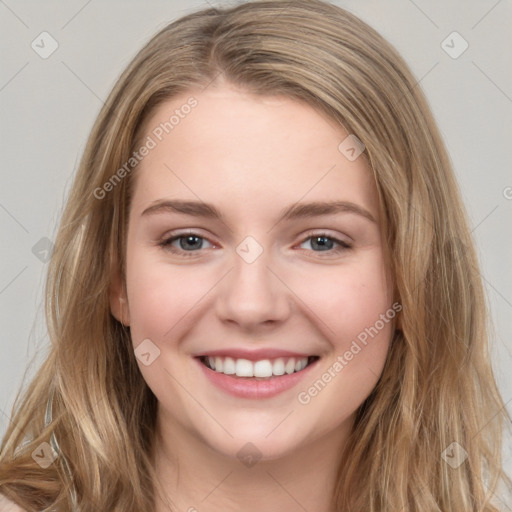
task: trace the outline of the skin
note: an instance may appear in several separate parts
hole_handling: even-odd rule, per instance
[[[130,327],[134,348],[148,338],[161,352],[148,367],[138,361],[143,377],[159,401],[155,463],[166,498],[158,503],[157,512],[167,511],[172,500],[177,510],[208,512],[241,510],[252,511],[312,510],[329,512],[335,474],[356,411],[374,387],[383,369],[394,327],[391,321],[306,405],[296,398],[326,372],[364,329],[372,326],[392,305],[392,284],[384,263],[376,186],[364,155],[350,162],[337,148],[348,134],[331,120],[304,103],[284,97],[257,97],[224,82],[204,90],[194,89],[161,105],[147,124],[147,135],[193,95],[199,104],[146,156],[136,169],[136,184],[129,218],[126,283],[114,275],[111,296],[112,314]],[[228,348],[278,348],[321,356],[313,371],[295,387],[275,397],[258,400],[233,397],[211,385],[192,356],[203,351]],[[370,212],[375,222],[351,212],[275,222],[282,210],[295,202],[347,200]],[[143,211],[163,198],[210,202],[222,213],[224,222],[167,211],[143,215]],[[251,265],[238,255],[235,248],[250,234],[261,245],[263,252]],[[236,454],[248,441],[257,447],[262,459],[253,467],[243,465]],[[158,243],[190,229],[201,238],[188,245],[186,237],[170,245],[183,254],[174,254]],[[315,235],[332,237],[352,245],[348,250],[331,240],[327,251],[315,244]]]

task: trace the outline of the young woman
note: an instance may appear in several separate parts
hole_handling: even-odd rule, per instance
[[[461,512],[498,510],[497,484],[506,480],[500,463],[501,431],[507,416],[493,377],[488,356],[484,298],[468,224],[447,155],[422,92],[401,57],[373,29],[340,8],[317,0],[249,2],[231,9],[208,9],[186,16],[162,29],[139,53],[117,82],[93,129],[65,209],[50,266],[47,287],[47,319],[52,343],[48,358],[19,401],[1,447],[0,481],[6,509],[61,511],[260,511],[303,510],[319,512]]]

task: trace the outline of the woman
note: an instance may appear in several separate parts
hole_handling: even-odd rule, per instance
[[[0,467],[1,493],[25,510],[138,511],[296,510],[335,511],[496,511],[494,491],[504,476],[500,464],[501,431],[506,414],[488,362],[484,297],[467,221],[449,160],[423,95],[403,60],[373,29],[338,7],[314,0],[250,2],[231,9],[208,9],[184,17],[164,28],[142,49],[117,82],[92,131],[64,213],[49,270],[46,313],[53,347],[19,404],[3,443]]]

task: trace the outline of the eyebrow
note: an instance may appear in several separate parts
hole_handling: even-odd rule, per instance
[[[376,223],[375,217],[366,209],[352,202],[346,201],[333,201],[329,202],[295,203],[283,209],[278,217],[277,221],[308,218],[326,215],[331,215],[341,213],[349,213],[358,215],[372,222]],[[196,217],[200,217],[220,220],[224,221],[224,217],[221,213],[214,205],[199,201],[167,200],[157,200],[142,212],[141,216],[170,212],[173,213],[179,213]]]

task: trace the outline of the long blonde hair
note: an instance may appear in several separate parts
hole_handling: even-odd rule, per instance
[[[505,478],[500,461],[501,433],[507,416],[492,373],[487,346],[487,316],[482,284],[467,220],[448,157],[424,96],[402,58],[378,33],[345,10],[318,0],[248,2],[226,10],[210,8],[188,15],[166,26],[141,50],[120,77],[98,117],[88,141],[62,219],[48,273],[46,292],[46,315],[51,344],[47,358],[23,395],[19,395],[0,451],[0,491],[27,509],[136,512],[155,509],[155,478],[152,462],[152,441],[155,433],[156,399],[144,381],[136,364],[129,332],[110,314],[109,289],[113,268],[124,274],[127,217],[136,167],[101,195],[97,191],[128,161],[144,133],[145,122],[162,102],[195,86],[206,87],[220,77],[260,95],[280,94],[308,103],[363,141],[379,195],[387,262],[393,273],[397,298],[403,308],[382,376],[373,392],[357,411],[355,426],[340,461],[333,508],[345,512],[458,512],[495,511],[489,501],[498,482]],[[44,470],[31,455],[47,442],[59,456]],[[455,469],[442,458],[446,448],[468,457]]]

